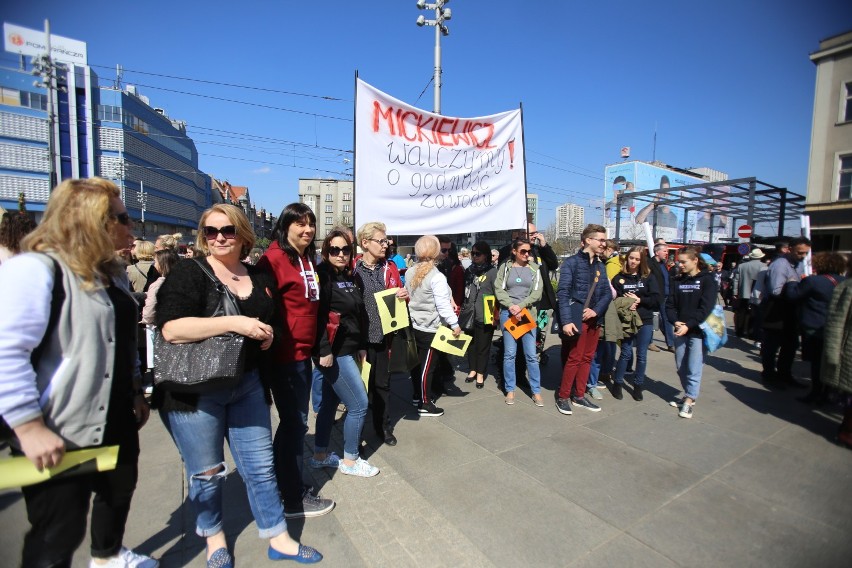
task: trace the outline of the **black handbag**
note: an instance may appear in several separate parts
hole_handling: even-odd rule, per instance
[[[401,330],[394,332],[391,340],[388,373],[408,373],[419,364],[419,357],[415,340],[414,335],[409,326]]]
[[[178,392],[197,392],[201,390],[208,390],[216,383],[215,388],[228,388],[237,384],[243,372],[245,355],[244,345],[245,336],[231,332],[196,342],[178,344],[169,342],[164,339],[161,332],[156,330],[154,342],[154,359],[155,365],[154,382],[168,390]],[[193,259],[214,283],[220,295],[219,304],[212,317],[242,315],[231,291],[212,274],[200,259]]]

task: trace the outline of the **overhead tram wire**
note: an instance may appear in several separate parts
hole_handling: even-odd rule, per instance
[[[326,118],[332,120],[337,120],[347,122],[353,122],[353,118],[340,117],[280,107],[245,101],[195,93],[162,87],[135,83],[136,86],[190,96],[193,96],[207,99],[262,108],[310,116],[317,118]]]
[[[531,149],[530,148],[528,152],[542,156],[551,160],[565,164],[572,167],[587,171],[593,174],[597,171],[575,164],[569,162]]]
[[[122,72],[135,73],[152,76],[214,85],[251,90],[318,99],[335,102],[352,102],[352,99],[346,99],[324,95],[319,95],[289,91],[246,85],[186,77],[157,73],[129,69],[122,67]],[[90,67],[95,67],[109,69],[115,69],[115,66],[111,66],[95,64],[89,64]]]

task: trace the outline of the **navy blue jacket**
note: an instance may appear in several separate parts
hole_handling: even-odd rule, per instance
[[[785,298],[798,303],[799,320],[801,327],[811,330],[824,328],[827,317],[828,306],[836,285],[845,280],[845,277],[837,274],[821,274],[810,276],[799,281],[787,283],[784,287]]]
[[[591,286],[595,287],[588,307],[597,314],[598,321],[602,323],[605,312],[612,299],[612,294],[604,264],[595,256],[581,251],[564,261],[560,269],[560,276],[556,296],[559,327],[560,333],[563,326],[572,323],[582,332],[582,318],[583,308]]]

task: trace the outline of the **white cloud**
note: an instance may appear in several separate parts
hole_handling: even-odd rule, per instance
[[[267,166],[250,171],[252,172],[250,173],[257,174],[267,174],[272,172],[271,168]]]

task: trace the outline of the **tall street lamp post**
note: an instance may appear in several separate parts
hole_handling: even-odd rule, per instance
[[[419,26],[435,26],[435,45],[434,90],[434,113],[441,114],[441,54],[440,39],[442,35],[446,36],[450,33],[448,27],[444,25],[444,22],[451,19],[452,15],[451,10],[444,7],[450,0],[438,0],[434,3],[428,3],[424,0],[418,0],[416,5],[418,9],[425,10],[435,10],[435,20],[427,20],[422,14],[417,18],[416,23]]]

